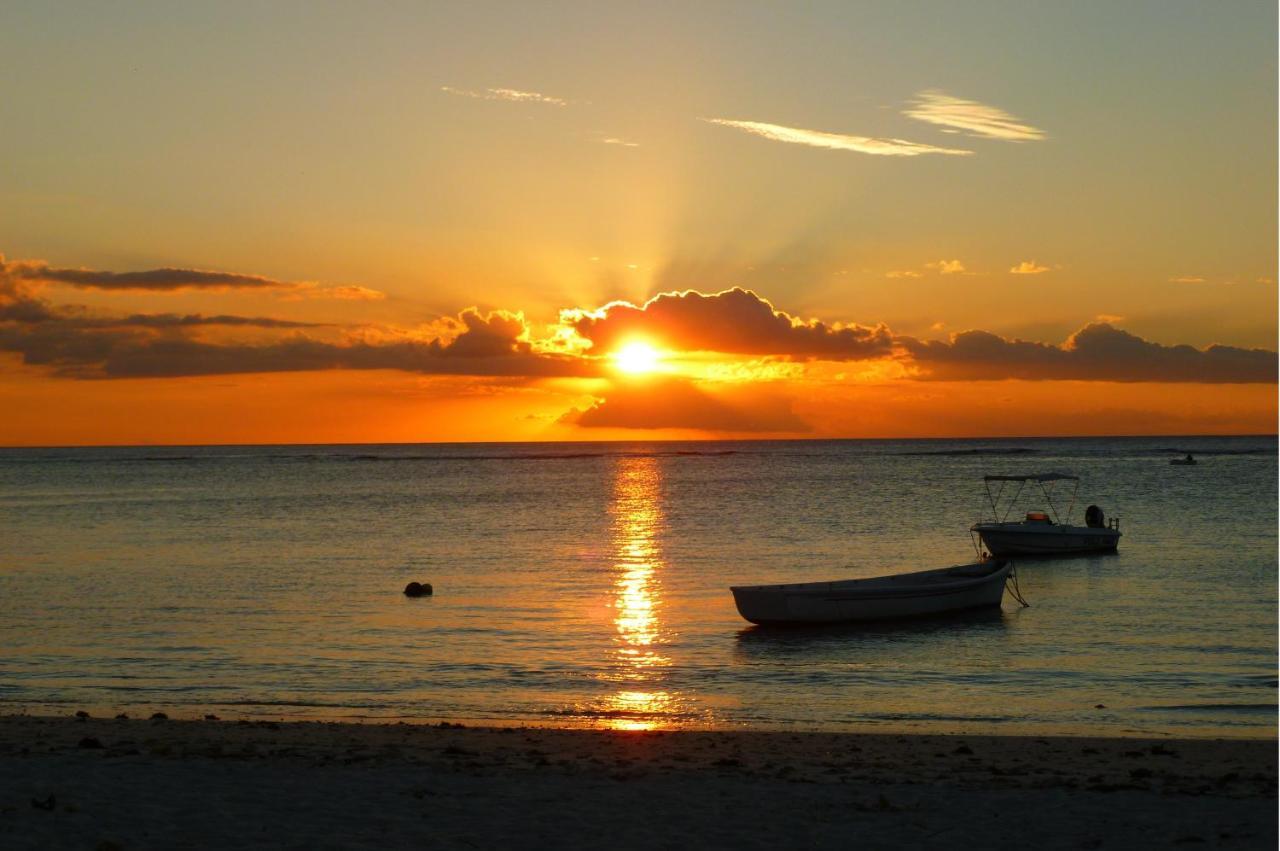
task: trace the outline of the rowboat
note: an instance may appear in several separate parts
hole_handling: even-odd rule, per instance
[[[994,607],[1000,604],[1012,563],[1001,559],[925,571],[861,579],[819,582],[731,587],[738,611],[748,621],[762,625],[822,624],[919,617],[981,607]]]
[[[1116,550],[1121,536],[1118,518],[1107,519],[1099,506],[1091,505],[1085,510],[1085,526],[1063,523],[1053,499],[1053,485],[1061,480],[1071,482],[1070,503],[1063,515],[1069,517],[1075,501],[1080,478],[1064,473],[1045,473],[1029,475],[984,475],[984,483],[994,519],[981,521],[970,527],[971,535],[976,534],[990,554],[997,557],[1017,555],[1065,555]],[[1050,511],[1027,511],[1024,519],[1011,521],[1007,518],[1027,482],[1036,484]],[[1017,490],[1007,501],[1002,497],[1006,483],[1017,483]],[[999,483],[999,489],[993,493],[991,483]]]

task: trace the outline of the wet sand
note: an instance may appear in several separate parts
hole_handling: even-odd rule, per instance
[[[1149,740],[1106,738],[703,731],[652,732],[299,722],[8,717],[0,718],[0,847],[115,849],[198,847],[383,848],[387,847],[840,848],[1022,848],[1276,847],[1277,767],[1275,740]]]

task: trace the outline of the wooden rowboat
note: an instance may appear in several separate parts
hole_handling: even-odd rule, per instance
[[[738,611],[748,621],[762,625],[800,625],[920,617],[974,608],[999,606],[1002,599],[1006,578],[1012,569],[1012,563],[1004,560],[991,560],[940,569],[870,578],[837,581],[731,587]]]

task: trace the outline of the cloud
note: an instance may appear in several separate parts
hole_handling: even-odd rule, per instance
[[[885,326],[830,325],[817,320],[802,320],[779,310],[752,291],[735,288],[710,295],[690,290],[660,294],[639,307],[625,302],[615,302],[595,311],[570,310],[562,312],[561,322],[592,343],[592,351],[609,351],[631,336],[649,338],[655,345],[678,350],[781,356],[796,359],[856,360],[888,356],[893,340]]]
[[[768,123],[717,118],[702,118],[705,122],[733,128],[775,141],[876,155],[910,157],[926,154],[971,155],[972,151],[960,149],[945,148],[899,139],[866,137],[795,128]]]
[[[1185,284],[1199,284],[1207,282],[1205,278],[1198,276],[1181,276],[1179,277],[1171,278],[1169,282]]]
[[[938,90],[925,90],[918,94],[909,108],[902,112],[906,116],[976,137],[1014,141],[1035,141],[1047,138],[1044,131],[1024,123],[1019,119],[996,107],[952,96]]]
[[[599,366],[590,360],[534,351],[523,315],[502,310],[483,314],[471,308],[441,322],[438,335],[427,339],[384,328],[334,342],[305,335],[303,331],[333,326],[274,318],[221,315],[138,314],[116,317],[90,314],[85,308],[52,305],[33,296],[25,282],[0,278],[0,350],[18,353],[26,365],[50,367],[60,376],[82,378],[166,377],[334,369],[392,369],[429,374],[537,377],[596,375]],[[257,343],[215,342],[192,336],[193,332],[210,327],[243,328],[293,332],[290,337]]]
[[[1050,267],[1040,265],[1034,260],[1029,261],[1022,261],[1008,271],[1012,274],[1025,275],[1036,275],[1050,271]]]
[[[322,286],[306,285],[300,287],[297,292],[288,293],[282,296],[282,300],[319,299],[354,301],[371,301],[386,300],[386,294],[378,290],[356,285]]]
[[[471,98],[494,101],[504,101],[522,103],[537,103],[563,107],[569,105],[568,100],[536,92],[507,88],[488,88],[481,90],[471,90],[461,89],[449,86],[442,86],[440,90],[450,94]]]
[[[949,341],[922,341],[908,337],[897,337],[897,342],[922,371],[917,377],[924,380],[954,381],[1016,379],[1029,380],[1074,380],[1123,382],[1268,383],[1277,381],[1277,357],[1275,352],[1215,345],[1202,350],[1188,345],[1167,346],[1151,342],[1104,323],[1094,323],[1074,333],[1062,346],[1002,338],[989,332],[973,330],[953,335]]]
[[[165,267],[149,270],[123,273],[85,269],[54,268],[41,261],[8,261],[0,254],[0,278],[29,281],[42,284],[61,284],[85,289],[118,290],[169,291],[185,289],[290,289],[306,286],[299,283],[282,281],[257,275],[216,271]]]
[[[601,136],[596,139],[599,143],[604,144],[631,148],[640,147],[639,143],[622,139],[617,137],[607,136]]]
[[[927,268],[936,271],[943,275],[960,274],[967,274],[966,268],[963,262],[957,259],[950,260],[941,260],[924,264]]]
[[[915,270],[893,270],[886,273],[885,277],[893,279],[910,278],[918,278],[922,277],[922,273]]]
[[[756,393],[712,394],[683,379],[666,379],[639,383],[620,383],[611,388],[606,396],[584,411],[571,410],[561,418],[560,422],[585,428],[682,429],[745,433],[808,433],[812,427],[793,413],[787,401],[775,396]]]
[[[522,313],[468,309],[425,326],[408,329],[382,325],[333,325],[272,317],[219,314],[136,313],[118,316],[77,305],[55,304],[41,296],[49,280],[46,264],[0,261],[0,350],[18,354],[26,364],[48,368],[54,375],[81,378],[162,377],[336,369],[389,369],[428,374],[530,378],[553,377],[600,377],[609,373],[606,355],[630,337],[643,337],[663,349],[758,357],[773,365],[793,367],[797,378],[817,376],[808,362],[853,362],[888,367],[924,382],[1004,379],[1214,383],[1276,383],[1276,352],[1214,344],[1204,349],[1150,342],[1103,321],[1083,327],[1061,345],[1004,338],[982,330],[964,331],[941,342],[893,334],[885,325],[831,323],[789,315],[752,291],[736,288],[708,294],[691,290],[662,293],[639,306],[617,301],[595,310],[566,309],[547,337],[535,340]],[[730,413],[743,430],[795,431],[779,404],[762,405],[760,396],[733,398],[719,391],[701,400],[704,385],[679,388],[680,416],[649,413],[647,421],[633,408],[642,391],[616,391],[583,414],[586,423],[628,422],[718,422],[717,429],[729,430]],[[748,384],[759,392],[761,370],[751,369],[745,382],[716,380],[716,371],[704,372],[712,385]],[[962,272],[963,264],[954,260],[931,265]],[[1120,317],[1099,314],[1101,320],[1120,321]],[[249,339],[232,339],[245,330]]]

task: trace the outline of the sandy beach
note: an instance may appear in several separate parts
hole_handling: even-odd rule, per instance
[[[1272,740],[1148,740],[1108,738],[705,731],[639,732],[432,725],[6,716],[0,720],[0,844],[7,848],[288,847],[292,848],[407,847],[870,847],[1105,848],[1178,845],[1274,849],[1276,845],[1276,743]]]

